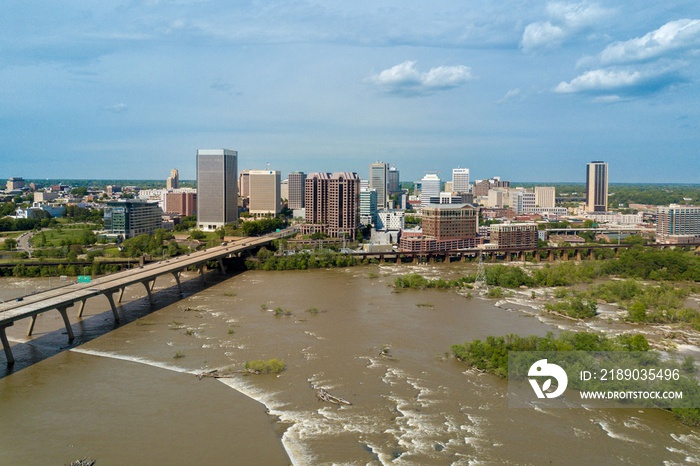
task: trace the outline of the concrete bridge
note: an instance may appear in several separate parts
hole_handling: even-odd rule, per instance
[[[106,297],[110,305],[115,321],[120,321],[116,303],[121,301],[125,287],[137,284],[144,286],[150,302],[153,306],[152,290],[157,277],[169,274],[173,275],[181,292],[180,274],[187,268],[197,268],[202,275],[207,263],[216,262],[221,272],[225,274],[224,259],[243,256],[247,251],[256,249],[270,243],[275,239],[294,233],[295,229],[289,229],[259,237],[252,237],[233,241],[201,251],[148,264],[120,272],[93,279],[88,283],[76,283],[23,297],[16,300],[0,304],[0,338],[9,367],[14,364],[14,358],[6,334],[6,329],[21,319],[30,319],[27,336],[32,334],[37,315],[55,310],[61,314],[67,331],[69,342],[75,339],[68,315],[68,309],[78,303],[77,317],[81,318],[86,301],[91,298],[102,295]]]

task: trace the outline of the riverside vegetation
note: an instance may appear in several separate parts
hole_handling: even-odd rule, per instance
[[[693,406],[693,401],[700,398],[700,388],[695,377],[695,367],[692,357],[685,358],[682,362],[662,361],[659,353],[649,351],[650,345],[645,336],[640,334],[634,335],[624,334],[613,337],[587,332],[573,332],[565,331],[557,338],[550,332],[545,337],[510,335],[498,337],[490,336],[483,340],[475,340],[461,344],[452,345],[451,350],[457,359],[479,370],[491,373],[502,378],[509,377],[523,378],[527,376],[528,368],[543,354],[511,353],[516,352],[555,352],[567,361],[565,365],[571,388],[582,388],[578,375],[580,370],[601,367],[601,360],[592,352],[619,352],[605,356],[614,359],[602,363],[608,363],[610,367],[650,367],[677,370],[682,376],[677,380],[658,380],[652,384],[640,381],[636,384],[631,380],[605,382],[598,380],[587,381],[584,389],[601,391],[616,390],[650,390],[671,391],[682,390],[686,406],[669,409],[684,423],[693,426],[700,426],[700,408]],[[511,357],[518,358],[509,362],[509,351]],[[655,407],[652,401],[647,406]],[[570,357],[566,354],[571,351]]]

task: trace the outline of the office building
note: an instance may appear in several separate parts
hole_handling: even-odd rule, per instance
[[[402,191],[400,183],[400,173],[395,166],[391,166],[387,174],[387,187],[389,195],[390,196],[394,194],[401,193]]]
[[[237,151],[225,149],[197,150],[197,228],[206,231],[212,231],[238,220],[237,179]]]
[[[426,174],[421,180],[421,187],[420,198],[421,204],[425,205],[430,203],[430,198],[439,198],[441,190],[441,181],[437,174]]]
[[[369,188],[377,191],[377,204],[380,209],[386,208],[388,200],[388,164],[384,162],[375,162],[370,165]]]
[[[288,174],[288,186],[289,190],[288,205],[289,209],[295,210],[305,208],[305,198],[304,193],[306,174],[298,171]]]
[[[248,198],[250,194],[249,183],[249,174],[250,170],[244,170],[240,172],[238,180],[238,193],[239,197],[244,198]]]
[[[385,210],[377,212],[377,222],[375,228],[378,231],[399,231],[405,229],[405,211],[399,210]]]
[[[555,200],[556,200],[554,187],[534,187],[535,201],[536,207],[547,208],[551,208],[555,207]]]
[[[439,251],[452,250],[475,247],[476,242],[478,219],[478,210],[467,204],[436,204],[422,207],[422,235],[402,234],[400,241],[400,249],[406,251]]]
[[[167,192],[165,195],[164,212],[171,214],[175,214],[185,216],[191,216],[196,214],[196,210],[197,194],[194,192]]]
[[[608,164],[601,161],[593,161],[587,165],[586,180],[586,212],[606,212],[608,207]]]
[[[368,189],[364,190],[360,189],[360,223],[363,225],[376,225],[377,221],[377,191],[374,189]]]
[[[170,176],[166,179],[166,189],[169,190],[174,190],[179,188],[179,173],[177,169],[172,169],[171,172]]]
[[[254,216],[277,216],[281,211],[281,202],[280,191],[281,183],[280,176],[280,171],[274,170],[249,170],[249,213]]]
[[[468,168],[456,168],[452,170],[452,187],[451,191],[458,193],[465,193],[470,191],[470,173]]]
[[[672,204],[669,206],[658,206],[657,211],[656,242],[667,244],[672,244],[695,243],[700,242],[700,206],[691,206]]]
[[[105,206],[103,214],[105,232],[108,236],[112,236],[124,239],[132,238],[142,234],[152,235],[156,229],[162,228],[162,211],[157,202],[132,199],[126,200],[108,201]]]
[[[12,177],[7,180],[6,185],[6,190],[9,191],[15,191],[23,189],[25,185],[25,181],[23,178],[19,177]]]
[[[499,248],[536,247],[538,238],[538,226],[534,223],[516,223],[514,224],[494,224],[490,226],[490,243]]]
[[[337,172],[332,174],[328,173],[311,173],[307,176],[305,184],[305,223],[301,228],[303,234],[312,234],[318,232],[326,234],[332,237],[347,237],[354,240],[359,223],[360,180],[356,173],[346,172]]]
[[[494,177],[489,179],[475,181],[474,185],[472,190],[475,197],[482,197],[487,196],[490,189],[503,188],[510,188],[510,181],[503,181],[498,177]]]

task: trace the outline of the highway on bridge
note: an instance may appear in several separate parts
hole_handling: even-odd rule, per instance
[[[180,287],[180,273],[187,268],[196,267],[203,273],[204,264],[216,260],[224,273],[223,258],[235,257],[247,250],[251,250],[270,243],[275,239],[294,233],[296,229],[290,229],[258,237],[250,237],[228,242],[205,250],[152,263],[135,268],[93,279],[89,282],[74,283],[23,297],[13,301],[0,303],[0,338],[9,366],[15,362],[6,334],[6,328],[13,325],[16,321],[28,318],[32,319],[29,325],[28,335],[31,335],[37,315],[56,309],[62,316],[70,341],[74,340],[74,336],[66,310],[76,303],[81,302],[77,316],[81,317],[86,300],[99,295],[105,295],[109,301],[115,320],[120,320],[113,294],[119,292],[118,302],[127,286],[139,283],[144,285],[152,305],[153,301],[151,292],[156,278],[161,275],[172,274]]]

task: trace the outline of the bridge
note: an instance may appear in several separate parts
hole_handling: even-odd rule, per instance
[[[351,256],[369,259],[377,259],[380,263],[391,262],[397,263],[442,262],[456,262],[476,260],[481,256],[484,261],[523,261],[530,260],[534,262],[562,260],[578,260],[617,257],[621,250],[635,247],[631,244],[583,244],[572,246],[540,247],[497,247],[464,249],[444,251],[403,251],[399,250],[382,252],[353,252]],[[647,246],[661,249],[679,247],[700,248],[700,243],[675,245],[653,244]]]
[[[125,287],[140,283],[145,287],[151,306],[154,303],[152,293],[156,278],[163,275],[172,274],[176,280],[179,291],[182,292],[180,276],[183,271],[189,268],[198,268],[201,276],[207,263],[216,262],[221,272],[225,273],[224,258],[243,257],[246,252],[268,244],[274,240],[296,232],[293,228],[259,237],[251,237],[228,242],[205,250],[144,265],[135,268],[93,279],[89,282],[79,282],[23,297],[13,301],[0,303],[0,337],[7,361],[7,366],[12,366],[15,362],[6,334],[6,329],[21,319],[30,319],[27,335],[31,336],[37,316],[46,312],[56,310],[60,313],[66,328],[69,342],[73,340],[74,336],[67,310],[79,302],[77,317],[81,319],[86,301],[91,298],[102,295],[106,297],[109,302],[115,321],[119,321],[120,317],[117,311],[117,302],[121,302]],[[118,293],[116,301],[114,295]]]

